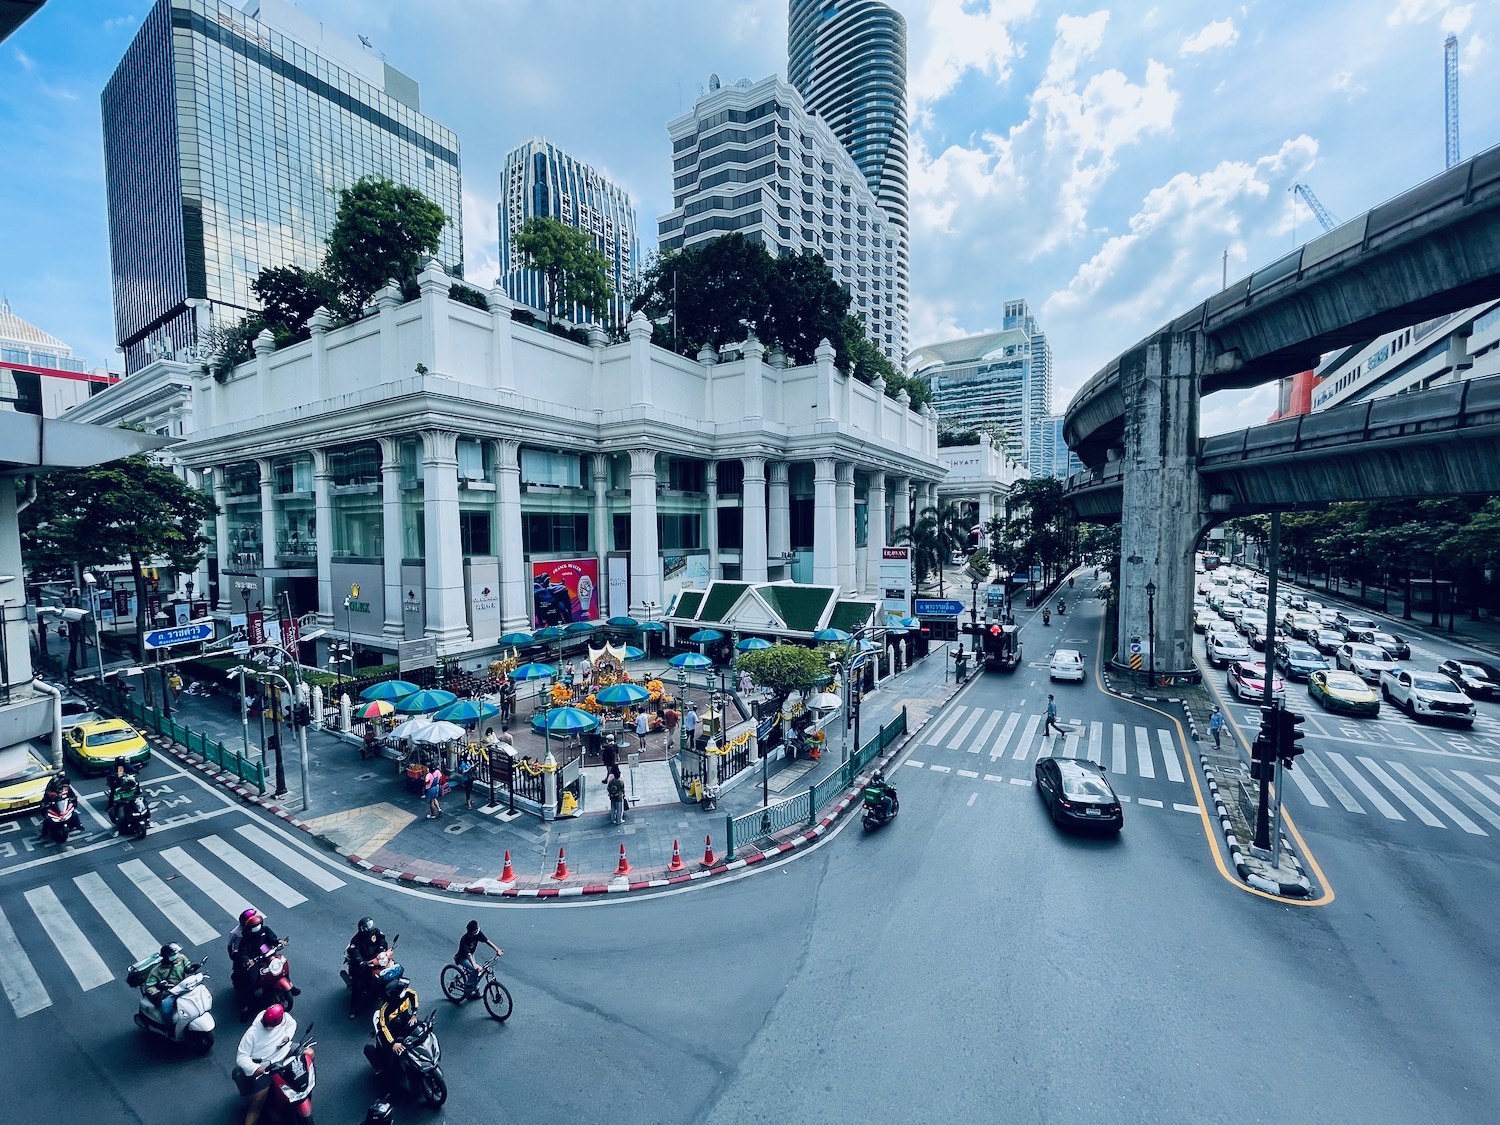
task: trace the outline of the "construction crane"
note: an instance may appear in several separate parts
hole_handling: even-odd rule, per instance
[[[1444,43],[1445,95],[1445,168],[1451,168],[1460,162],[1458,95],[1458,43],[1455,34],[1449,34]]]
[[[1333,229],[1340,224],[1321,203],[1309,187],[1302,183],[1295,183],[1289,190],[1296,194],[1300,194],[1310,208],[1325,232]]]

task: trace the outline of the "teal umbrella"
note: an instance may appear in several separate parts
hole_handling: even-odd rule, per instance
[[[502,645],[513,646],[532,644],[535,639],[532,633],[524,631],[506,633],[499,638],[498,643]]]
[[[713,661],[707,657],[697,653],[684,653],[673,657],[669,660],[669,664],[676,668],[697,669],[713,667]]]
[[[737,643],[736,647],[739,651],[744,652],[755,651],[767,649],[773,646],[771,642],[762,638],[754,637],[749,637]]]
[[[359,698],[364,701],[384,700],[391,702],[396,702],[419,691],[418,685],[399,680],[388,680],[369,686],[360,692]]]
[[[545,678],[557,678],[557,669],[553,666],[545,663],[531,662],[519,666],[510,672],[509,676],[512,680],[520,682]]]
[[[640,626],[640,629],[645,632],[666,632],[667,627],[664,623],[657,621],[651,621]]]
[[[468,699],[454,702],[436,713],[434,717],[437,720],[458,723],[475,723],[498,716],[500,712],[498,707],[481,700]]]
[[[819,642],[846,642],[852,639],[852,634],[840,629],[830,628],[825,628],[812,633],[812,640]]]
[[[716,642],[724,639],[725,634],[717,630],[709,628],[705,628],[694,633],[687,639],[692,643],[703,644]]]
[[[637,629],[641,624],[634,618],[627,615],[620,615],[609,618],[606,622],[607,625],[615,628],[628,629]]]
[[[580,621],[571,623],[563,627],[563,634],[566,636],[575,636],[582,635],[593,632],[597,627],[593,621]]]
[[[418,714],[435,711],[455,702],[457,698],[454,693],[441,690],[424,690],[408,695],[396,704],[397,712],[405,714]]]
[[[612,707],[623,707],[642,702],[650,698],[650,692],[644,687],[638,684],[627,682],[621,682],[602,689],[596,693],[595,698],[598,703]]]
[[[565,634],[563,627],[559,626],[549,626],[537,630],[535,634],[534,639],[538,641],[549,641],[562,638]]]
[[[588,712],[576,707],[566,706],[551,709],[544,714],[533,716],[532,725],[535,730],[561,734],[581,733],[593,730],[599,725],[599,720]]]
[[[639,660],[645,657],[646,653],[638,647],[626,645],[623,650],[627,661]]]

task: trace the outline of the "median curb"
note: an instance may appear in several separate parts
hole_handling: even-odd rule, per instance
[[[1288,839],[1283,835],[1280,840],[1283,852],[1289,859],[1298,876],[1290,882],[1270,878],[1250,868],[1244,851],[1234,831],[1227,807],[1221,796],[1215,773],[1206,756],[1199,754],[1199,761],[1231,861],[1239,877],[1250,886],[1270,894],[1286,897],[1304,898],[1311,896],[1311,883],[1300,860]]]

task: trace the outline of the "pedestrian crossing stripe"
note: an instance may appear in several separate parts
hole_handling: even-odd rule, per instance
[[[180,940],[193,947],[217,940],[222,932],[168,883],[171,879],[186,895],[188,886],[227,918],[234,918],[254,899],[266,894],[286,909],[309,901],[306,895],[257,859],[280,863],[324,892],[346,886],[344,881],[262,828],[250,824],[237,829],[244,849],[215,834],[141,858],[134,858],[73,877],[71,885],[43,885],[24,892],[10,907],[10,917],[0,908],[0,988],[18,1020],[52,1006],[52,996],[32,958],[55,954],[84,992],[114,980],[115,942],[127,952],[132,963],[157,952],[164,940]],[[27,910],[38,925],[39,934],[27,944],[19,940],[14,924]],[[232,874],[226,880],[199,856],[211,857]],[[149,905],[132,906],[137,892]],[[244,893],[231,884],[242,879]]]
[[[1346,756],[1334,750],[1304,750],[1297,769],[1285,773],[1301,797],[1315,808],[1332,809],[1325,790],[1346,813],[1369,816],[1369,808],[1388,820],[1405,822],[1413,818],[1430,828],[1445,829],[1455,826],[1471,836],[1490,836],[1485,826],[1500,832],[1500,775],[1477,776],[1466,770],[1445,770],[1433,765],[1412,766],[1397,760],[1378,761],[1369,755]],[[1349,790],[1352,786],[1364,803]]]

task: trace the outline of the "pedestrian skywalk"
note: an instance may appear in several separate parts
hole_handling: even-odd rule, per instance
[[[1307,749],[1285,777],[1307,803],[1317,808],[1332,808],[1358,815],[1377,815],[1391,821],[1416,820],[1430,828],[1445,829],[1456,828],[1475,836],[1500,835],[1500,771],[1485,772],[1490,763],[1462,768],[1433,766],[1419,761],[1379,760],[1372,754]]]
[[[0,986],[17,1017],[25,1017],[52,1005],[51,989],[74,986],[87,991],[123,976],[127,965],[155,953],[166,941],[180,942],[195,961],[208,950],[199,948],[227,934],[246,906],[292,908],[308,901],[308,893],[340,889],[345,882],[264,828],[248,824],[229,834],[211,835],[70,878],[62,876],[17,895],[6,895],[0,910]]]
[[[1042,735],[1046,716],[956,705],[930,726],[917,740],[922,752],[930,755],[933,748],[977,755],[980,760],[998,764],[1032,761],[1037,757],[1050,755],[1088,758],[1110,773],[1180,783],[1186,782],[1175,729],[1100,722],[1063,724],[1063,734]]]

